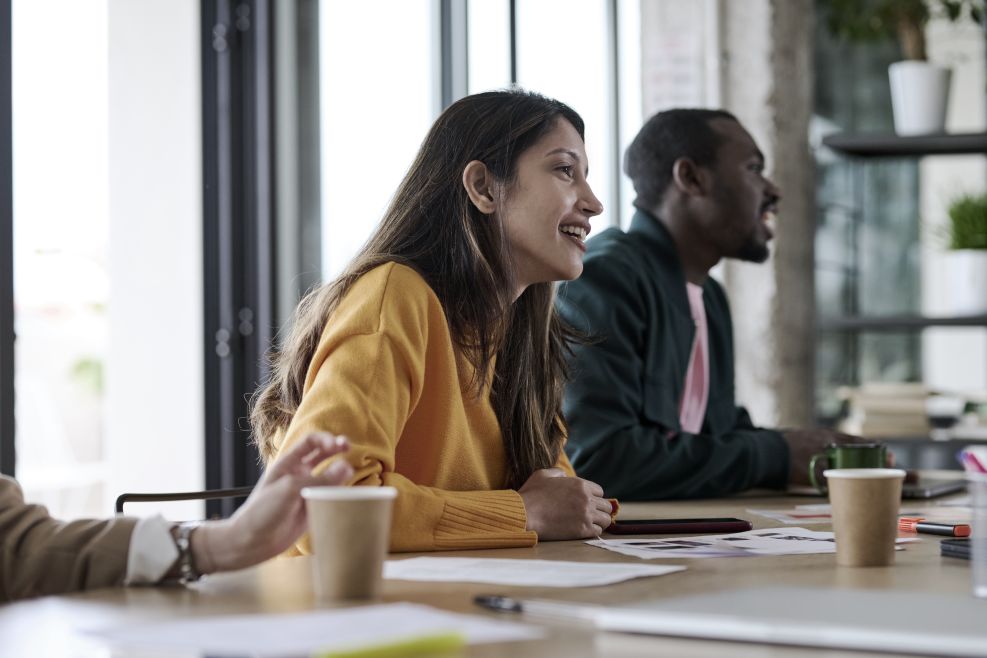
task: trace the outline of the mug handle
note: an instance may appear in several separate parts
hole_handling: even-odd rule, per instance
[[[817,480],[816,471],[816,464],[821,459],[825,459],[826,455],[822,453],[813,455],[810,460],[808,469],[809,473],[809,478],[812,485],[818,492],[825,495],[827,490],[824,484]]]

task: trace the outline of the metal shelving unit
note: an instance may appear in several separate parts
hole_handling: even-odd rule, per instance
[[[896,157],[918,157],[930,155],[987,154],[987,132],[980,133],[948,134],[913,136],[836,134],[825,137],[822,141],[823,145],[844,155],[861,158]]]

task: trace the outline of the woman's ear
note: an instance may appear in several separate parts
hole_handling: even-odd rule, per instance
[[[701,196],[707,192],[709,182],[706,170],[698,166],[695,162],[688,158],[678,158],[673,165],[673,180],[676,187],[684,194],[691,196]]]
[[[481,213],[488,215],[495,213],[497,205],[495,199],[495,181],[485,164],[477,160],[473,160],[467,164],[463,171],[462,178],[463,185],[471,201]]]

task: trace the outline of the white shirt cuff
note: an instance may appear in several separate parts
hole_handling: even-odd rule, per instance
[[[159,516],[140,519],[134,528],[128,552],[128,561],[125,585],[151,584],[159,582],[167,573],[180,555],[170,530],[173,524]]]

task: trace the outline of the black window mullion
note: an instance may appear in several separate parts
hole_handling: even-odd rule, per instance
[[[509,45],[510,67],[510,79],[511,85],[516,85],[518,81],[517,24],[517,0],[509,0]]]
[[[273,153],[272,134],[273,116],[271,44],[273,21],[268,0],[203,0],[204,265],[206,484],[209,489],[249,485],[256,481],[260,470],[256,451],[250,443],[248,399],[266,375],[264,355],[270,344],[274,319]],[[230,515],[236,500],[210,501],[208,514]]]
[[[13,238],[12,173],[12,98],[11,75],[11,0],[0,0],[0,473],[13,476],[15,472],[14,367],[14,357]]]

